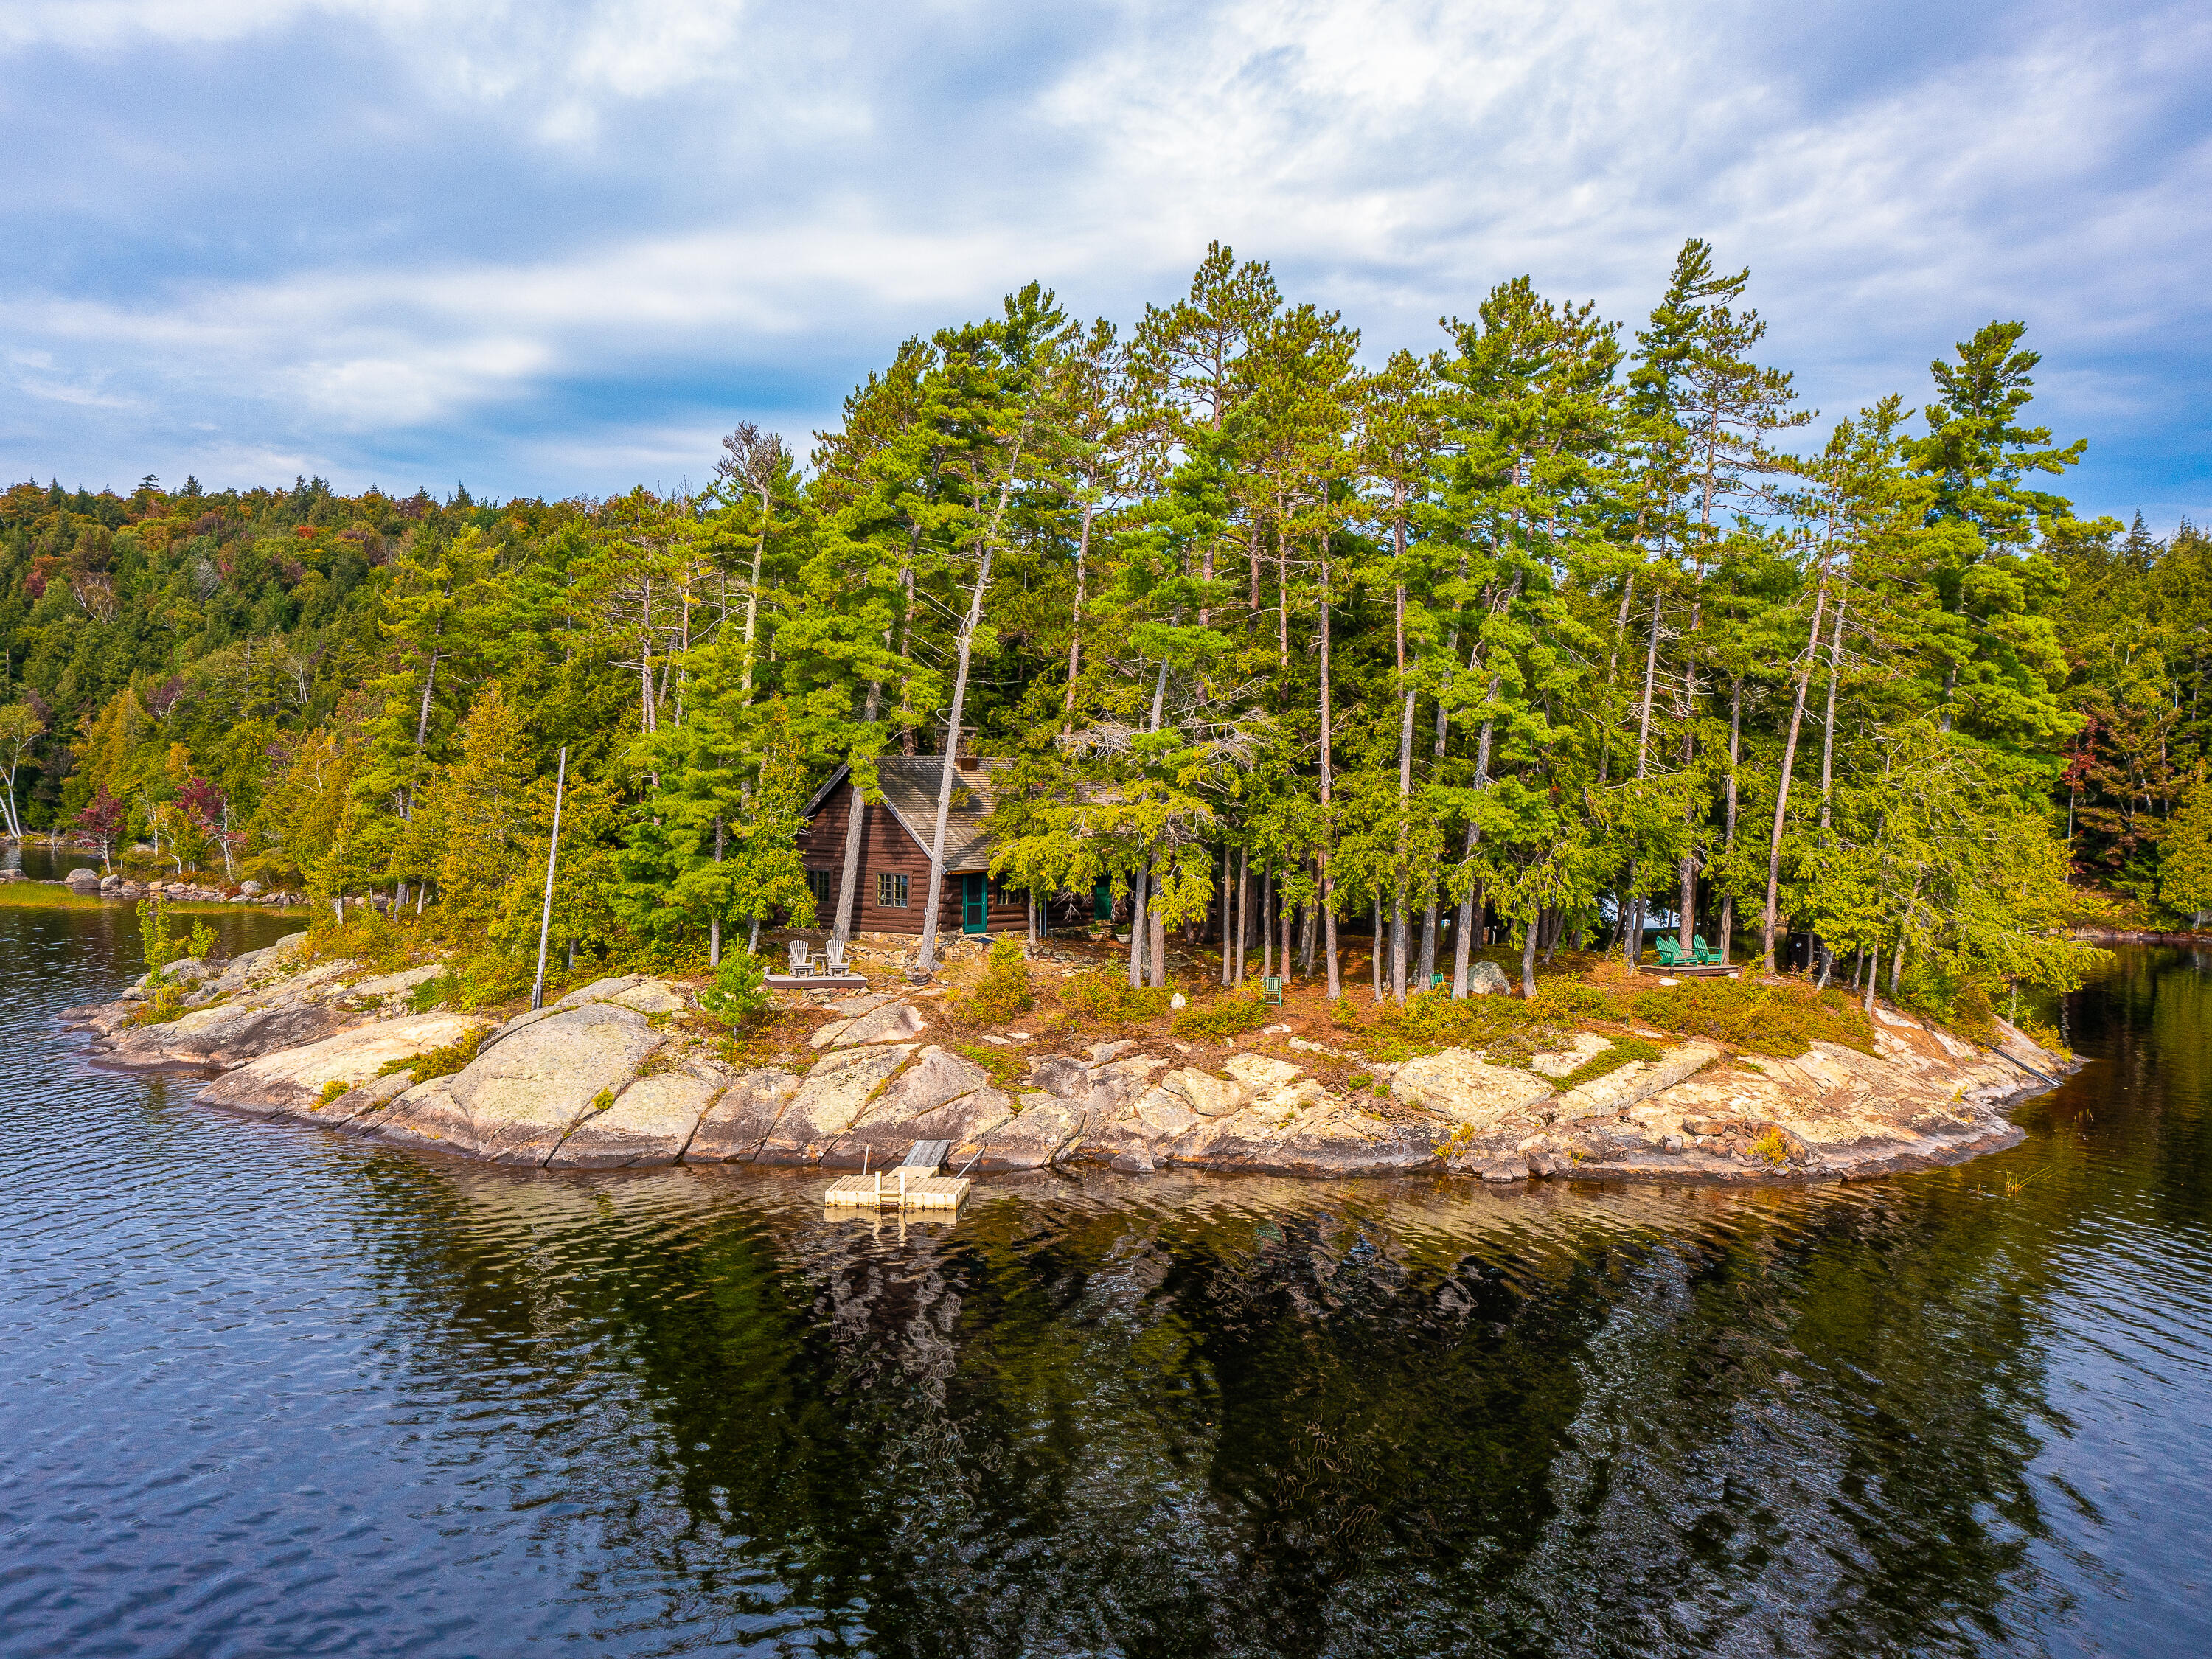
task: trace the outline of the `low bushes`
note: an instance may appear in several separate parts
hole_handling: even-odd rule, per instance
[[[1270,1022],[1268,1008],[1255,996],[1231,995],[1193,1004],[1174,1013],[1170,1026],[1176,1036],[1224,1038],[1257,1030]]]
[[[459,998],[461,993],[460,981],[448,970],[416,986],[410,994],[409,1005],[411,1012],[417,1014],[428,1013]]]
[[[1970,979],[1959,986],[1949,998],[1946,1020],[1959,1035],[1985,1047],[1996,1043],[1995,1012],[1985,988]]]
[[[1066,982],[1062,990],[1063,1000],[1072,1011],[1091,1022],[1111,1028],[1121,1028],[1158,1018],[1169,1012],[1170,994],[1167,990],[1132,988],[1121,975],[1109,972],[1093,971],[1081,974]]]
[[[1033,1006],[1035,1000],[1024,947],[1018,940],[1001,938],[991,945],[985,970],[967,995],[956,1001],[952,1012],[963,1023],[975,1024],[1003,1024]]]
[[[1019,1048],[1000,1048],[986,1044],[955,1043],[951,1046],[957,1053],[978,1065],[989,1074],[993,1086],[1011,1095],[1018,1090],[1027,1070],[1027,1054]]]
[[[1795,979],[1765,983],[1749,977],[1735,980],[1717,977],[1686,980],[1675,986],[1642,992],[1632,998],[1635,1014],[1654,1026],[1682,1035],[1703,1036],[1759,1053],[1787,1059],[1805,1054],[1814,1040],[1829,1041],[1864,1052],[1873,1053],[1872,1026],[1850,995],[1837,989],[1819,990]]]
[[[167,1023],[179,1018],[184,1012],[182,987],[157,981],[153,987],[149,1000],[131,1015],[129,1023],[136,1027]]]
[[[1540,984],[1536,995],[1525,1005],[1529,1014],[1540,1020],[1558,1023],[1579,1018],[1618,1018],[1618,1011],[1613,996],[1602,986],[1577,979],[1552,979]]]
[[[1402,1060],[1457,1047],[1481,1048],[1490,1063],[1518,1066],[1566,1035],[1549,1021],[1538,1018],[1528,1004],[1499,995],[1454,1000],[1447,990],[1438,989],[1412,999],[1402,1008],[1389,1006],[1371,1022],[1360,1024],[1363,1050],[1385,1060]]]
[[[1609,1047],[1557,1082],[1560,1093],[1606,1075],[1632,1062],[1660,1060],[1663,1051],[1650,1042],[1630,1035],[1613,1037]]]
[[[379,1070],[378,1077],[410,1071],[417,1083],[460,1072],[475,1058],[486,1033],[479,1027],[465,1032],[453,1043],[436,1048],[412,1058],[403,1058],[386,1062]]]
[[[700,1008],[732,1030],[745,1030],[758,1026],[774,1017],[776,1005],[766,987],[764,969],[761,961],[744,950],[733,949],[725,953],[716,971],[714,983],[700,992],[697,1000]]]
[[[215,933],[207,924],[195,921],[187,938],[179,939],[169,930],[170,909],[165,902],[156,899],[139,902],[136,908],[147,963],[155,986],[162,984],[161,971],[174,962],[188,959],[205,960],[214,949]]]

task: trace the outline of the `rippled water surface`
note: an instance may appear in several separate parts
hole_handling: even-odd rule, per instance
[[[2073,1038],[2098,1064],[2022,1112],[2027,1143],[1966,1169],[1804,1194],[1103,1176],[988,1182],[954,1225],[825,1218],[817,1177],[683,1170],[592,1176],[499,1171],[233,1117],[192,1103],[194,1083],[91,1072],[49,1018],[137,972],[131,916],[129,913],[0,908],[0,1161],[7,1206],[0,1260],[0,1652],[26,1655],[505,1654],[561,1645],[611,1654],[2200,1653],[2212,1650],[2212,1379],[2206,1374],[2212,996],[2203,961],[2136,951],[2069,1009]],[[232,947],[264,943],[296,921],[226,916]]]

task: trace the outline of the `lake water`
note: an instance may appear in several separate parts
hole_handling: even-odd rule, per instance
[[[29,1655],[1011,1654],[2197,1654],[2212,1650],[2211,995],[2204,960],[2136,950],[2068,1009],[2073,1040],[2098,1063],[2022,1112],[2024,1145],[1961,1170],[1813,1191],[1750,1192],[1082,1176],[987,1182],[953,1225],[825,1218],[817,1176],[681,1170],[590,1176],[501,1171],[233,1117],[192,1103],[193,1082],[100,1074],[50,1024],[54,1009],[111,993],[139,970],[129,911],[1,910],[0,1653]],[[268,942],[294,919],[224,917],[232,948]]]

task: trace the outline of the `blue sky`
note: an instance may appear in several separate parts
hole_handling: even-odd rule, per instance
[[[1344,309],[1372,357],[1442,343],[1436,322],[1516,273],[1636,325],[1686,234],[1751,269],[1771,356],[1829,417],[1893,391],[1924,398],[1929,360],[1992,317],[2022,318],[2044,359],[2036,410],[2060,438],[2091,441],[2070,489],[2088,509],[2212,520],[2212,9],[2198,4],[1672,3],[1105,3],[761,4],[710,0],[13,0],[0,13],[0,108],[12,167],[0,216],[0,478],[126,485],[146,471],[222,487],[324,474],[340,485],[558,495],[705,479],[721,431],[751,417],[805,441],[905,335],[983,313],[1034,276],[1077,313],[1127,319],[1180,289],[1210,237],[1271,263],[1290,295]]]

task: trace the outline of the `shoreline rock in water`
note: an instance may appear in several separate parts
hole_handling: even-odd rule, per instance
[[[224,964],[174,963],[169,976],[191,987],[183,1016],[159,1024],[132,1024],[148,994],[143,983],[116,1002],[66,1011],[64,1024],[90,1033],[100,1064],[217,1071],[198,1098],[228,1109],[502,1164],[566,1170],[747,1163],[847,1170],[896,1162],[915,1139],[951,1140],[954,1163],[982,1175],[1089,1161],[1137,1173],[1170,1165],[1321,1178],[1443,1172],[1500,1183],[1536,1177],[1753,1183],[1848,1178],[1960,1162],[2021,1139],[2002,1109],[2045,1087],[2069,1065],[2002,1021],[1990,1052],[1881,1008],[1873,1055],[1822,1041],[1793,1060],[1736,1053],[1695,1038],[1563,1088],[1612,1039],[1590,1031],[1523,1069],[1462,1048],[1368,1070],[1357,1093],[1310,1073],[1298,1060],[1232,1046],[1224,1057],[1152,1054],[1129,1040],[1031,1058],[1013,1084],[934,1037],[922,1007],[876,993],[849,998],[790,1066],[734,1067],[683,987],[636,974],[603,980],[497,1027],[473,1014],[413,1012],[413,995],[437,966],[386,975],[352,962],[299,963],[295,936]],[[446,1053],[433,1078],[402,1065],[435,1050]],[[454,1045],[479,1036],[473,1059]]]

